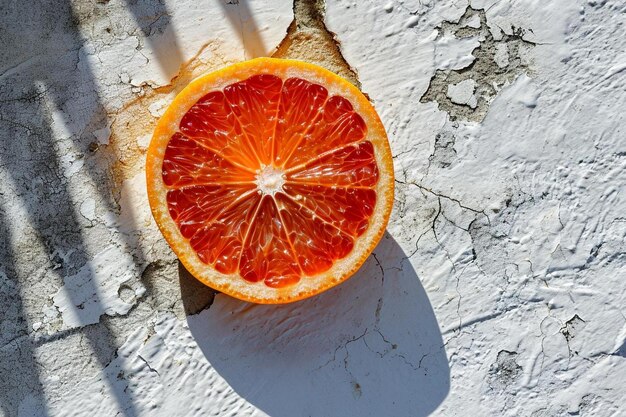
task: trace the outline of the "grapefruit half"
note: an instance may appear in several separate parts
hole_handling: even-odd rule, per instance
[[[384,128],[373,106],[355,86],[333,73],[315,65],[293,60],[259,58],[227,67],[194,80],[173,101],[159,121],[148,149],[146,167],[149,202],[156,222],[170,246],[190,273],[206,285],[242,300],[271,304],[291,302],[317,294],[342,282],[354,274],[373,250],[383,234],[392,209],[394,185],[392,157]]]

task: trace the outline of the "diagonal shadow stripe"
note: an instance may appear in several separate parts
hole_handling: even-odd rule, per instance
[[[5,208],[0,205],[0,236],[3,241],[0,247],[0,315],[0,357],[13,359],[0,361],[0,414],[7,416],[16,415],[20,403],[25,399],[23,387],[27,387],[33,396],[33,400],[37,405],[39,415],[43,417],[48,416],[38,366],[35,358],[33,345],[28,336],[29,330],[20,292],[20,284],[16,276],[14,261],[11,249],[12,235],[7,219]]]
[[[170,79],[177,73],[180,67],[184,62],[184,57],[178,41],[177,36],[171,24],[171,15],[164,1],[140,0],[125,0],[126,8],[132,15],[139,28],[145,36],[150,46],[151,51],[155,54],[161,70],[166,77]]]
[[[107,115],[99,96],[93,70],[87,65],[78,66],[80,49],[85,43],[78,26],[78,19],[69,1],[29,1],[23,2],[12,1],[6,4],[4,20],[0,42],[0,61],[4,63],[0,69],[0,101],[11,104],[0,107],[0,123],[3,140],[0,144],[0,167],[16,186],[11,193],[28,212],[28,221],[38,234],[38,238],[51,258],[56,253],[71,253],[67,263],[54,271],[48,270],[47,278],[58,285],[83,267],[91,277],[83,285],[82,290],[97,295],[95,275],[89,264],[91,260],[72,197],[58,161],[64,156],[59,153],[52,128],[51,115],[43,99],[47,97],[64,120],[76,148],[89,156],[90,131],[107,124]],[[20,386],[20,375],[29,375],[35,382],[40,380],[26,322],[27,314],[23,307],[19,287],[27,285],[24,291],[32,291],[29,283],[32,278],[11,266],[16,259],[9,245],[3,245],[1,264],[15,287],[11,294],[9,320],[18,325],[15,350],[23,353],[18,363],[1,367],[9,369],[5,384],[24,394],[26,386],[38,399],[45,397],[40,382]],[[104,321],[80,330],[103,371],[118,351],[113,331]],[[101,180],[103,173],[97,162],[85,157],[84,161],[88,168],[83,170],[97,186],[99,198],[108,211],[116,211],[109,184]],[[115,377],[104,373],[103,377],[120,408],[127,417],[137,416],[137,412],[130,396],[120,388]],[[0,407],[7,416],[16,415],[21,396],[10,389],[0,389]],[[169,35],[173,42],[166,55],[156,48],[156,54],[165,72],[170,71],[169,58],[182,56],[175,36]],[[41,257],[34,253],[30,256],[21,255],[21,261],[41,265]],[[162,28],[167,26],[167,11],[162,4],[162,10],[157,10]],[[127,248],[138,246],[122,233]],[[82,301],[70,291],[71,304],[77,305]],[[135,253],[141,262],[144,257],[143,253]],[[3,226],[3,238],[10,236]],[[85,105],[77,109],[76,100]],[[81,309],[75,311],[80,318]]]
[[[268,54],[268,49],[261,38],[258,26],[251,11],[248,0],[215,0],[222,9],[226,17],[234,29],[243,44],[246,59],[264,56]]]
[[[43,111],[38,115],[40,127],[25,131],[14,124],[8,128],[16,138],[20,138],[20,142],[12,142],[13,148],[7,152],[4,148],[2,162],[12,176],[13,183],[17,185],[22,205],[27,208],[29,221],[38,234],[39,239],[48,254],[57,252],[72,253],[70,263],[50,273],[58,277],[57,281],[66,280],[78,266],[89,265],[90,259],[69,191],[65,182],[61,181],[62,176],[58,161],[59,157],[52,144],[53,133],[50,128],[50,119]],[[91,350],[103,369],[110,362],[116,350],[115,342],[110,329],[102,326],[103,337],[94,338],[90,332],[85,334]],[[108,381],[120,407],[125,410],[128,417],[135,416],[134,409],[128,398],[123,397],[115,387],[117,381]],[[89,270],[91,279],[85,281],[82,288],[88,293],[98,294],[93,271]],[[74,292],[69,292],[73,305],[78,305],[81,301]],[[7,160],[6,155],[20,155],[25,159],[15,160]],[[16,283],[28,281],[27,277],[17,276]],[[1,121],[6,127],[8,119],[2,117]],[[29,181],[29,177],[34,177],[42,181]],[[23,344],[31,343],[29,339],[25,337]],[[25,149],[32,150],[24,154]],[[21,311],[22,319],[26,315]],[[25,142],[27,147],[21,146]],[[77,310],[78,315],[82,314]]]

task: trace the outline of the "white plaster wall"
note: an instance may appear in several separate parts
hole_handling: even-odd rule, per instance
[[[303,302],[278,307],[251,305],[205,291],[182,273],[150,217],[140,163],[125,160],[131,141],[141,157],[146,145],[145,135],[123,139],[133,128],[124,117],[136,100],[149,96],[149,116],[155,120],[174,94],[174,79],[192,64],[207,69],[270,52],[281,42],[293,17],[291,2],[270,0],[238,1],[8,1],[0,11],[0,416],[429,416],[626,416],[625,217],[626,142],[623,124],[626,96],[626,5],[617,0],[501,1],[327,1],[325,22],[382,118],[391,141],[396,171],[396,202],[387,234],[357,275],[339,287]],[[140,165],[136,173],[118,176],[119,164]]]

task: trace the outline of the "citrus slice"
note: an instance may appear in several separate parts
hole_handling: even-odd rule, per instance
[[[159,121],[148,150],[146,170],[149,201],[156,222],[173,250],[191,274],[210,287],[244,300],[260,303],[285,303],[308,297],[334,286],[351,276],[362,264],[380,240],[389,219],[393,200],[393,165],[386,133],[372,105],[357,88],[333,73],[314,65],[298,61],[267,58],[258,58],[222,69],[196,79],[177,96]]]

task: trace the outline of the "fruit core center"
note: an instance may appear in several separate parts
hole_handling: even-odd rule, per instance
[[[285,176],[282,170],[270,165],[261,167],[261,169],[257,170],[255,184],[257,185],[257,189],[264,195],[273,195],[277,192],[282,192],[285,181]]]

